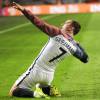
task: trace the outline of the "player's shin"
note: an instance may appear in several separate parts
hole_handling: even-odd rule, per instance
[[[30,97],[30,98],[34,97],[34,92],[28,89],[20,88],[19,87],[17,88],[13,91],[12,96],[21,97]]]

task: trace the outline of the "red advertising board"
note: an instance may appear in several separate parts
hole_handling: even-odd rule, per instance
[[[95,3],[88,4],[82,3],[84,4],[74,4],[60,5],[42,5],[38,6],[32,5],[33,6],[29,5],[31,6],[25,6],[25,8],[29,9],[35,14],[56,14],[71,13],[89,13],[96,12],[100,12],[100,3],[97,3],[93,4]],[[2,15],[5,16],[17,16],[22,15],[20,12],[11,7],[7,7],[7,8],[2,9]]]

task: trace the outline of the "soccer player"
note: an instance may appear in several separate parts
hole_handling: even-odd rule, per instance
[[[84,63],[87,63],[88,61],[88,56],[84,50],[80,45],[80,44],[76,42],[73,38],[74,35],[78,34],[78,33],[80,30],[80,25],[77,21],[71,20],[67,20],[64,24],[60,30],[58,27],[57,27],[50,25],[36,16],[30,11],[26,9],[20,5],[14,2],[13,3],[13,7],[18,10],[22,12],[33,24],[50,37],[48,41],[43,48],[40,53],[32,64],[25,73],[21,75],[11,88],[10,93],[11,96],[24,97],[35,97],[39,98],[44,97],[48,98],[48,96],[60,96],[60,93],[54,88],[51,85],[54,75],[55,70],[56,68],[56,64],[64,58],[70,56],[68,55],[72,55],[77,58]],[[34,87],[36,84],[36,89],[34,92],[32,89],[33,85]]]

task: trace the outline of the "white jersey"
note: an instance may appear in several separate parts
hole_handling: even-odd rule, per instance
[[[48,24],[40,19],[31,12],[25,9],[24,10],[22,13],[37,27],[42,31],[47,34],[50,38],[47,44],[45,45],[36,59],[28,69],[23,75],[22,74],[14,84],[22,88],[28,88],[33,87],[34,84],[40,83],[50,85],[53,79],[55,68],[56,70],[56,64],[60,61],[65,57],[70,56],[68,55],[74,54],[72,55],[79,59],[83,62],[87,62],[87,60],[88,56],[86,55],[84,51],[79,45],[80,44],[76,44],[74,40],[67,34],[63,34],[59,28],[53,26]],[[68,39],[63,36],[63,35],[68,36]]]
[[[54,37],[50,37],[50,38],[47,44],[45,45],[36,59],[33,63],[28,69],[16,82],[16,84],[23,88],[25,88],[32,87],[34,83],[41,83],[46,82],[44,83],[50,85],[53,79],[53,76],[55,75],[53,75],[56,68],[56,64],[63,59],[63,58],[68,56],[72,54],[76,51],[76,47],[72,44],[74,43],[69,42],[68,38],[67,40],[63,35],[58,35]]]
[[[59,36],[50,37],[49,41],[48,42],[41,51],[36,60],[35,63],[39,66],[45,69],[50,71],[54,71],[56,67],[56,64],[60,61],[65,57],[70,55],[76,51],[76,47],[71,43],[70,43],[68,39],[67,39],[62,35],[57,35]]]

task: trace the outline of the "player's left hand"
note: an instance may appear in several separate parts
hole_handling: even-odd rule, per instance
[[[24,9],[24,7],[23,7],[17,3],[15,2],[13,2],[12,5],[12,7],[20,11],[23,11]]]

